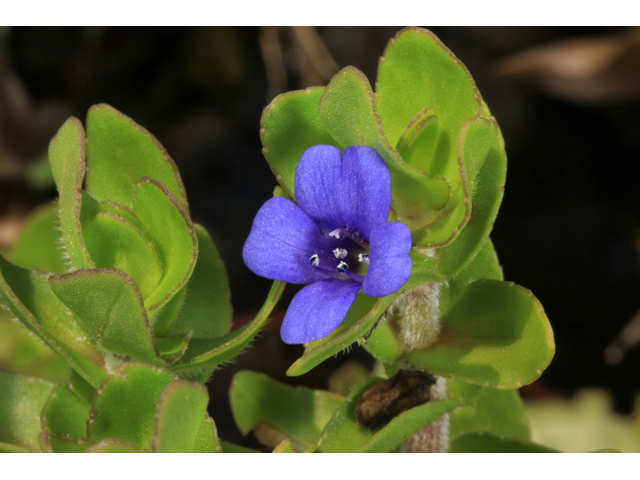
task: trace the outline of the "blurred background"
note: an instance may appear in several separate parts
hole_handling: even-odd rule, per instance
[[[591,430],[636,432],[635,452],[640,450],[640,431],[630,418],[640,385],[640,349],[633,350],[640,338],[640,29],[625,28],[430,28],[466,65],[502,129],[509,159],[505,196],[492,236],[507,279],[532,290],[543,304],[555,332],[558,353],[539,381],[521,390],[524,398],[531,402],[531,417],[540,442],[560,420],[581,423],[590,411],[597,420]],[[260,151],[259,122],[262,109],[280,92],[325,84],[341,68],[350,64],[362,70],[374,85],[378,60],[387,42],[402,27],[132,28],[1,28],[0,33],[0,251],[9,249],[18,236],[25,217],[33,208],[57,198],[46,157],[48,142],[69,115],[84,119],[88,108],[95,103],[109,103],[154,133],[177,163],[188,193],[193,220],[206,225],[223,257],[229,275],[237,326],[249,321],[263,302],[270,282],[251,273],[242,262],[241,251],[256,212],[271,195],[276,182]],[[209,385],[211,396],[210,412],[224,440],[251,445],[252,439],[242,439],[231,418],[226,394],[233,373],[241,368],[259,371],[291,384],[326,388],[329,373],[349,361],[371,366],[367,353],[357,347],[303,376],[289,379],[283,374],[303,349],[284,345],[278,337],[279,322],[294,291],[290,286],[271,324],[238,362],[215,374]],[[0,338],[0,369],[4,369],[21,334],[8,329]],[[36,349],[23,359],[24,371],[56,376]]]

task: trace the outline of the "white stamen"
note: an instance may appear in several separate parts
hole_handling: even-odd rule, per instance
[[[315,254],[310,257],[310,264],[316,267],[319,265],[319,258],[317,254]]]
[[[340,228],[338,228],[329,233],[330,238],[331,237],[335,237],[336,239],[340,239],[341,237],[340,232]]]
[[[346,262],[342,261],[338,264],[337,269],[340,273],[343,273],[348,270],[348,265]]]
[[[368,265],[370,264],[369,255],[367,254],[359,254],[358,257],[358,261],[362,263],[364,263]]]
[[[345,259],[348,254],[347,250],[343,248],[337,248],[333,250],[333,252],[334,256],[338,259]]]

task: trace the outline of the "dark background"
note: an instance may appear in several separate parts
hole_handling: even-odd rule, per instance
[[[531,289],[543,304],[555,332],[558,353],[540,381],[522,391],[525,397],[568,396],[583,386],[602,386],[612,393],[617,411],[630,412],[639,384],[640,351],[631,350],[617,366],[606,363],[602,353],[640,309],[640,274],[637,249],[640,214],[640,56],[634,43],[623,40],[630,31],[620,28],[431,28],[467,66],[503,131],[509,160],[506,193],[492,236],[507,279]],[[0,30],[0,220],[20,218],[37,205],[55,199],[56,193],[43,168],[48,142],[69,115],[83,119],[90,104],[109,103],[151,131],[175,159],[186,185],[194,220],[207,226],[228,268],[237,324],[248,321],[260,306],[271,283],[252,274],[242,263],[241,250],[256,211],[271,195],[276,182],[260,152],[259,123],[261,111],[277,92],[325,84],[336,70],[350,64],[362,70],[374,84],[378,59],[387,42],[401,27],[292,29],[270,28],[16,28]],[[287,304],[285,298],[275,315],[276,319],[239,361],[216,374],[209,385],[212,401],[209,409],[225,440],[240,442],[229,412],[226,397],[231,376],[237,369],[254,369],[285,381],[284,371],[301,354],[301,347],[286,347],[279,339],[277,322]],[[356,346],[351,352],[289,382],[326,388],[326,374],[346,359],[355,358],[367,363],[367,355]],[[537,57],[506,57],[543,45],[560,45],[559,50],[542,51]],[[576,66],[572,78],[562,71],[580,60],[588,67]],[[570,43],[584,36],[593,38],[583,45]],[[0,242],[11,243],[11,235],[4,235]],[[632,344],[632,334],[623,339]]]

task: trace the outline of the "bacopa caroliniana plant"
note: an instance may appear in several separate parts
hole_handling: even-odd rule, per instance
[[[60,385],[12,374],[1,374],[0,425],[0,449],[7,451],[237,451],[241,448],[219,441],[213,419],[206,414],[208,396],[203,384],[217,367],[240,353],[261,330],[287,282],[303,285],[288,308],[280,335],[286,343],[304,344],[304,353],[286,373],[300,376],[355,343],[366,349],[378,361],[374,372],[344,369],[333,374],[327,391],[286,386],[256,372],[238,372],[229,394],[235,421],[243,434],[251,433],[275,452],[502,451],[549,451],[531,442],[522,404],[515,389],[538,378],[554,356],[553,334],[540,304],[528,290],[505,281],[489,236],[502,198],[507,162],[501,132],[464,65],[430,32],[409,27],[392,39],[381,57],[375,93],[364,75],[352,66],[342,70],[325,86],[280,95],[264,110],[261,126],[262,149],[280,185],[258,213],[242,254],[249,269],[275,282],[255,321],[232,332],[228,282],[216,249],[205,230],[191,222],[186,194],[174,163],[150,134],[113,108],[101,104],[88,111],[86,138],[80,121],[70,118],[51,143],[49,157],[60,200],[33,220],[9,260],[0,259],[0,301],[16,319],[71,365],[71,380]],[[59,221],[60,250],[41,231]],[[20,245],[36,245],[43,253],[35,263]]]

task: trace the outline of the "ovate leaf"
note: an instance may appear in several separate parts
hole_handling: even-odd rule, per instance
[[[542,306],[530,291],[512,283],[493,280],[480,280],[470,284],[450,307],[441,319],[442,329],[436,343],[424,350],[411,352],[405,359],[413,366],[433,374],[481,385],[504,389],[514,389],[532,382],[538,378],[551,361],[555,350],[552,331]]]
[[[439,118],[441,130],[458,133],[466,119],[478,117],[481,112],[481,97],[468,70],[442,42],[431,32],[420,28],[408,27],[401,31],[389,42],[379,63],[376,87],[376,105],[387,139],[391,145],[395,145],[411,120],[427,106]]]
[[[294,180],[296,167],[303,153],[312,146],[322,144],[340,146],[326,130],[319,116],[319,103],[324,91],[324,87],[312,87],[306,89],[286,93],[278,96],[264,109],[261,120],[261,127],[260,134],[263,146],[263,153],[278,181],[288,195],[294,198]]]
[[[87,191],[98,201],[110,200],[121,205],[132,206],[136,181],[145,176],[155,179],[165,185],[184,209],[188,209],[185,190],[176,165],[153,135],[129,118],[108,105],[100,104],[90,108],[87,117],[87,133],[89,141],[87,147]]]
[[[90,440],[96,443],[111,438],[127,441],[140,448],[151,450],[155,429],[157,407],[164,389],[177,378],[166,370],[139,364],[125,364],[98,390],[87,425],[87,429]]]
[[[81,439],[87,439],[87,421],[89,418],[90,404],[86,403],[65,385],[58,385],[52,392],[42,410],[41,415],[41,426],[43,432],[60,438]]]
[[[500,390],[488,387],[482,387],[449,379],[447,383],[448,396],[453,398],[462,397],[464,403],[450,414],[450,427],[449,436],[451,441],[470,433],[489,433],[526,442],[530,440],[529,426],[522,401],[517,391],[511,390]]]
[[[296,450],[301,451],[318,440],[323,429],[344,402],[344,397],[327,391],[318,391],[300,387],[296,388],[281,384],[262,374],[242,370],[234,376],[230,390],[230,400],[232,411],[236,424],[244,436],[257,429],[255,433],[259,440],[273,448],[285,438],[290,439]]]
[[[160,356],[142,302],[141,295],[134,282],[120,270],[110,269],[97,269],[93,270],[81,270],[68,274],[52,276],[49,282],[54,293],[77,317],[86,331],[101,349],[154,365],[163,365],[170,360]]]
[[[166,453],[184,453],[193,452],[199,430],[206,416],[206,411],[209,398],[206,387],[199,384],[182,380],[176,380],[163,390],[156,412],[156,422],[155,435],[153,441],[153,448],[155,452]]]

